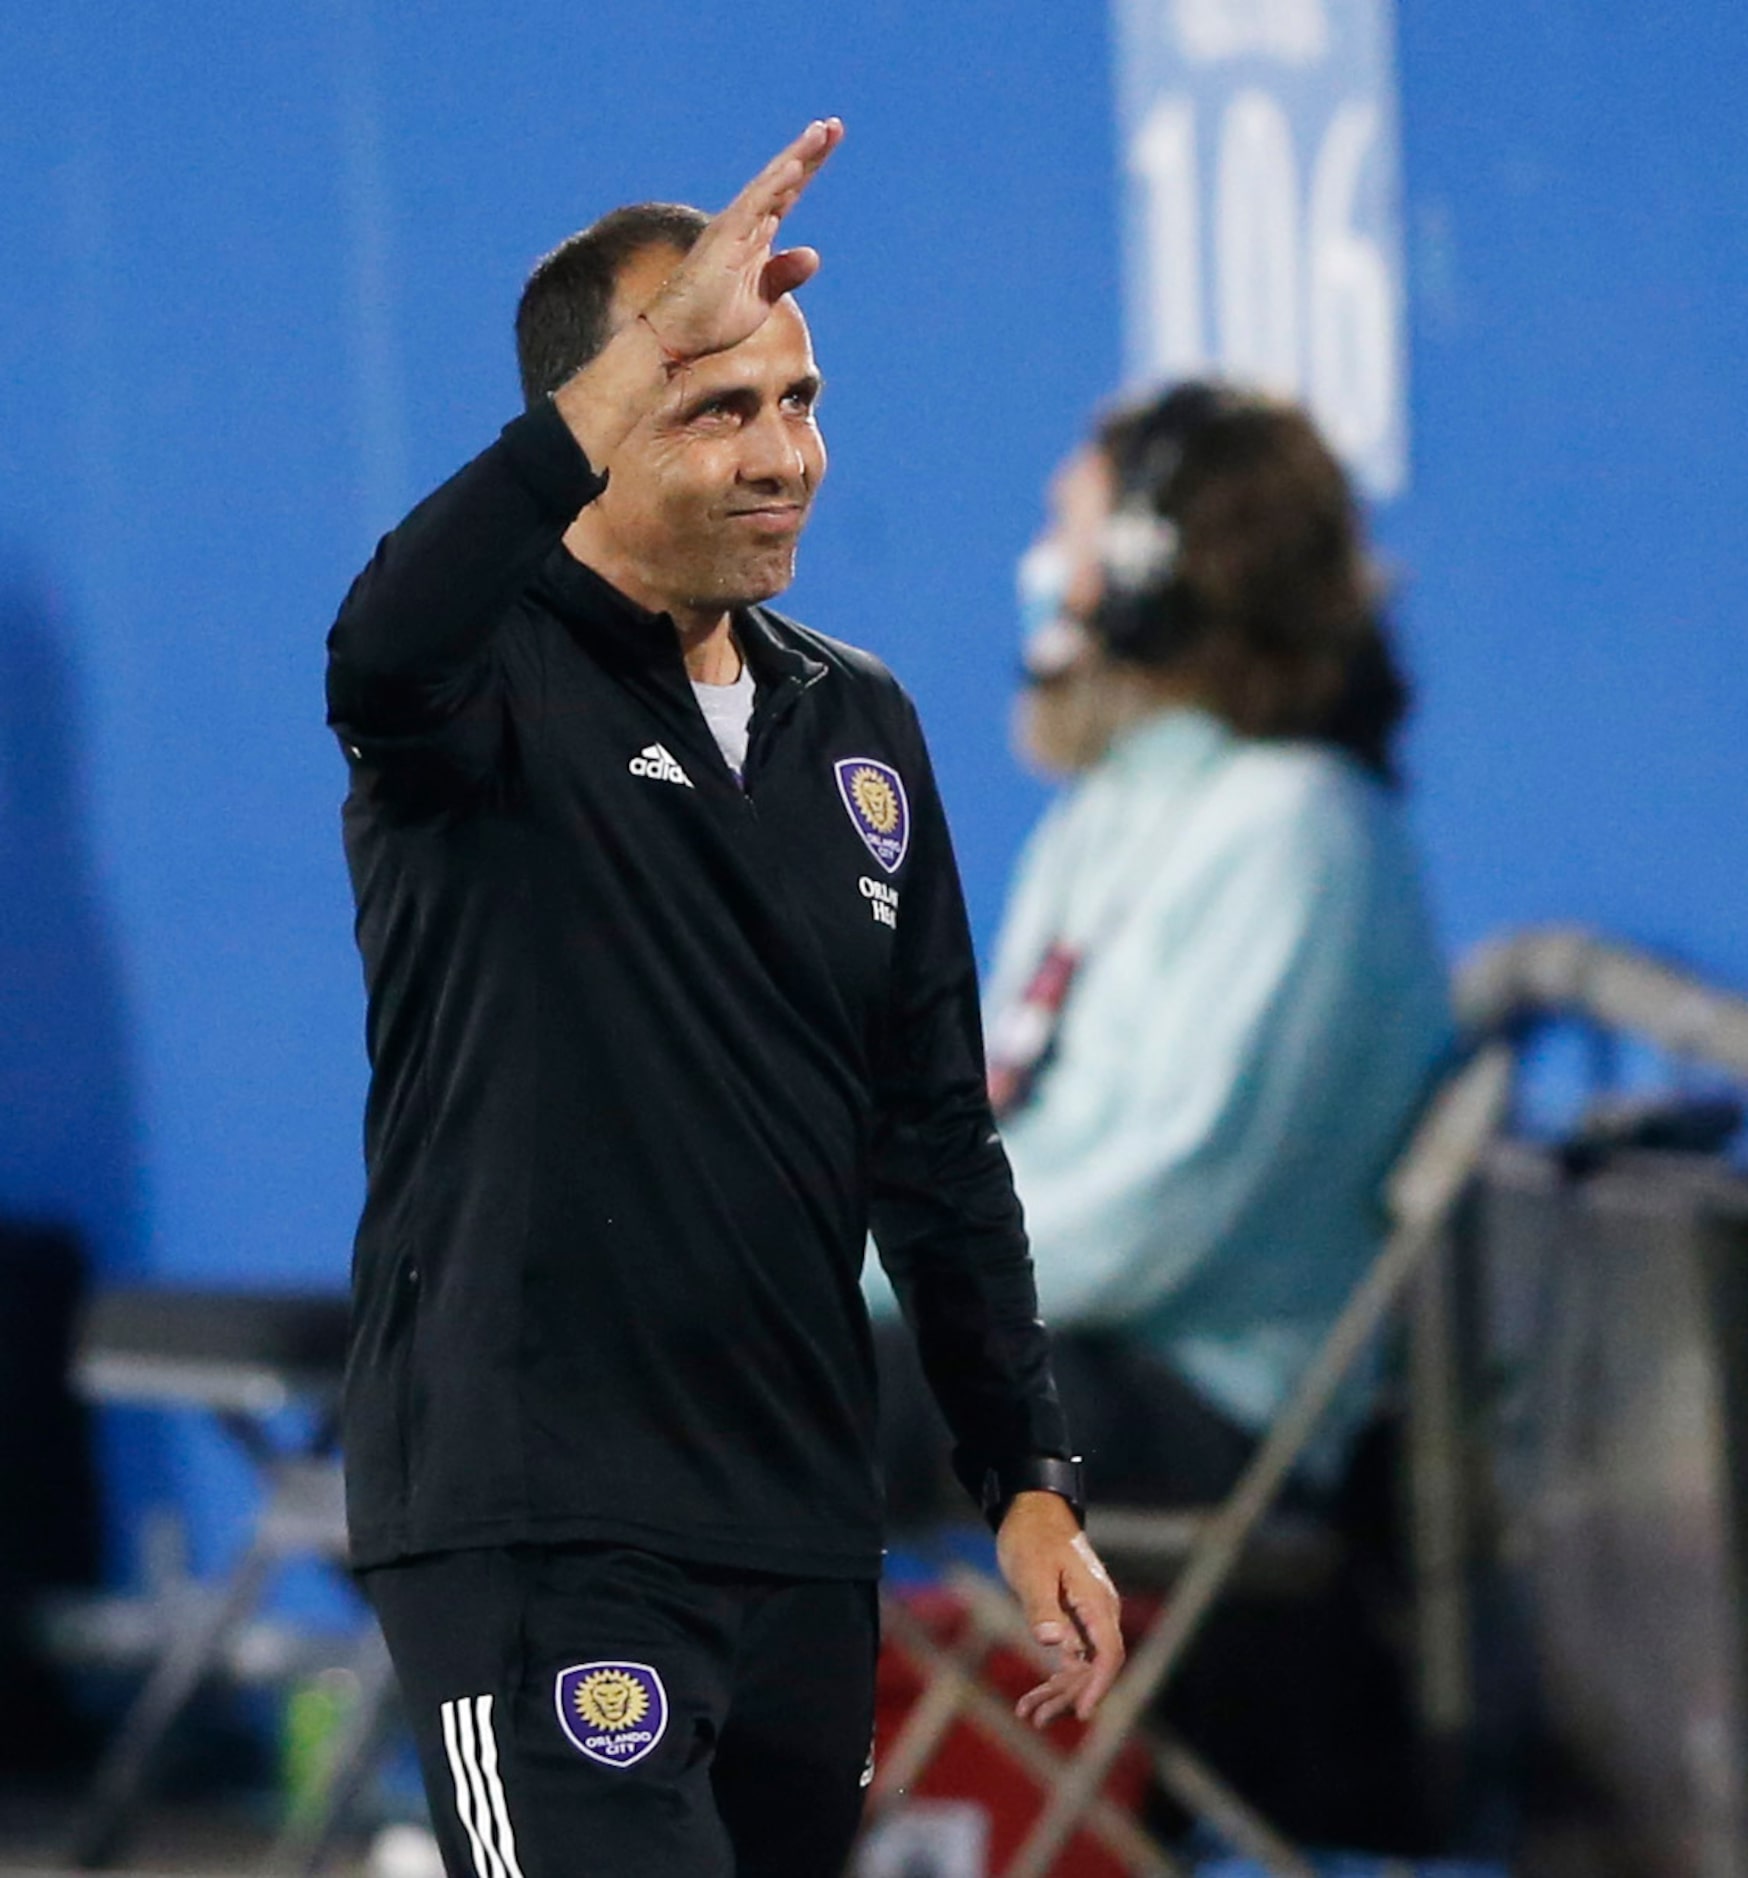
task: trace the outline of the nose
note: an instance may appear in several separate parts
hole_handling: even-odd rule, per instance
[[[743,482],[761,485],[788,493],[802,493],[810,482],[806,437],[782,413],[768,409],[743,430],[740,478]]]

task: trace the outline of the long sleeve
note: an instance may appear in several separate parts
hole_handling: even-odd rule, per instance
[[[1441,969],[1393,811],[1372,786],[1333,767],[1272,754],[1224,773],[1219,787],[1181,801],[1181,847],[1163,857],[1158,879],[1089,946],[1052,1056],[1029,1103],[1003,1125],[1035,1247],[1041,1296],[1053,1322],[1140,1325],[1157,1343],[1232,1373],[1202,1379],[1246,1419],[1268,1412],[1267,1396],[1345,1293],[1377,1238],[1380,1183],[1438,1060],[1448,1028]],[[1039,849],[1038,862],[1067,861],[1059,846]]]
[[[507,424],[499,438],[417,506],[382,542],[348,594],[328,638],[328,720],[356,756],[370,744],[388,748],[459,719],[479,704],[492,632],[582,508],[604,488],[555,407],[547,403]]]
[[[879,1084],[872,1190],[872,1225],[876,1246],[917,1341],[925,1373],[956,1440],[954,1468],[974,1494],[987,1467],[1031,1455],[1068,1455],[1068,1436],[1049,1367],[1046,1332],[1039,1320],[1031,1260],[1007,1160],[993,1124],[987,1096],[974,956],[950,839],[919,729],[912,769],[913,857],[901,908],[892,1007]]]
[[[1285,1128],[1305,1109],[1304,1088],[1329,1069],[1351,987],[1353,888],[1338,864],[1316,865],[1288,830],[1256,832],[1208,885],[1196,912],[1201,940],[1175,944],[1161,933],[1159,981],[1135,985],[1123,1040],[1133,1055],[1127,1063],[1110,1062],[1090,1023],[1069,1026],[1035,1101],[1007,1124],[1041,1242],[1050,1247],[1046,1284],[1062,1322],[1135,1316],[1202,1267],[1242,1214],[1256,1185],[1274,1177],[1273,1156],[1289,1148]],[[1175,909],[1147,909],[1164,926]]]

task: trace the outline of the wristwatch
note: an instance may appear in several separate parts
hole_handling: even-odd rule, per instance
[[[1066,1501],[1081,1526],[1085,1524],[1084,1468],[1081,1459],[1037,1455],[989,1468],[984,1473],[980,1500],[985,1517],[993,1530],[998,1530],[1013,1500],[1022,1492],[1042,1490],[1054,1493]]]

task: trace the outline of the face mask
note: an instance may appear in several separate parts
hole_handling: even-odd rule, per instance
[[[1082,656],[1090,642],[1086,630],[1063,611],[1068,578],[1068,559],[1059,546],[1048,540],[1037,543],[1019,560],[1016,583],[1021,625],[1021,665],[1027,677],[1037,682],[1060,676]]]

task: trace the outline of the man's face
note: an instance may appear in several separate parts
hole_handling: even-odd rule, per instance
[[[635,428],[613,457],[609,487],[588,513],[605,533],[614,566],[603,570],[643,605],[676,613],[722,611],[775,596],[793,579],[796,548],[827,461],[815,411],[821,384],[805,320],[792,299],[784,298],[750,340],[699,362],[677,377],[668,400]],[[680,257],[662,247],[633,257],[621,274],[615,297],[615,321],[637,317]]]

